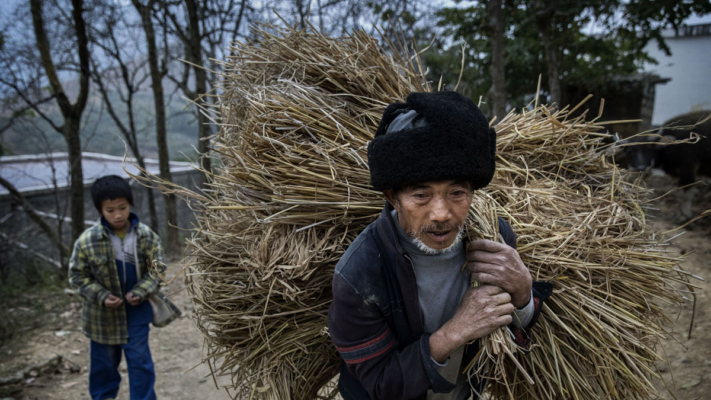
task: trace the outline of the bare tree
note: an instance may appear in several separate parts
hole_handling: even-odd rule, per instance
[[[250,8],[247,0],[231,0],[227,1],[211,0],[182,0],[178,2],[162,1],[165,17],[163,29],[181,42],[182,55],[176,56],[187,61],[178,68],[181,72],[167,71],[167,77],[176,84],[187,98],[194,102],[198,128],[198,151],[201,155],[201,168],[206,171],[211,171],[210,145],[209,138],[214,134],[207,114],[215,96],[211,96],[212,85],[218,78],[212,71],[216,71],[214,59],[220,58],[222,49],[228,47],[228,40],[235,41],[240,34],[243,19]]]
[[[44,148],[53,171],[53,185],[57,190],[56,173],[51,155],[52,149],[45,133],[54,131],[60,134],[68,147],[70,159],[70,175],[69,179],[72,237],[76,238],[84,229],[83,176],[81,166],[81,144],[80,135],[88,91],[87,71],[88,47],[81,2],[76,2],[69,6],[60,0],[50,0],[45,6],[43,1],[33,1],[28,4],[19,4],[11,17],[1,29],[5,32],[9,32],[0,55],[0,84],[3,109],[10,112],[10,116],[0,129],[0,133],[15,127],[18,121],[32,124],[41,135],[36,144],[37,149]],[[74,93],[74,81],[67,78],[78,75],[79,90],[77,94],[69,94],[64,90],[67,85],[69,93]],[[64,218],[58,224],[60,238]],[[60,76],[70,84],[60,83]],[[66,211],[57,209],[57,216]],[[28,31],[35,33],[34,37],[27,35]],[[71,104],[70,98],[76,98],[75,104]],[[44,125],[40,128],[36,121],[41,121]],[[45,31],[51,31],[52,35],[48,37]],[[57,208],[61,204],[57,198]]]
[[[170,169],[170,161],[167,143],[166,122],[166,113],[162,80],[165,75],[159,63],[158,49],[153,19],[153,9],[157,6],[158,0],[150,0],[145,4],[138,0],[132,0],[133,5],[140,15],[142,27],[145,35],[152,90],[154,99],[156,132],[156,137],[158,150],[160,175],[162,179],[172,182],[172,175]],[[165,247],[168,252],[177,252],[179,245],[176,196],[172,194],[164,194],[166,219],[166,236]]]
[[[543,46],[547,67],[547,73],[548,87],[550,96],[549,103],[556,103],[560,108],[562,101],[562,92],[559,69],[560,63],[558,53],[558,49],[553,39],[553,33],[552,23],[558,7],[558,0],[543,0],[536,2],[535,17]]]
[[[136,110],[135,101],[135,95],[143,89],[143,85],[150,77],[143,56],[131,42],[136,43],[136,36],[138,32],[133,31],[133,27],[128,23],[130,17],[122,13],[122,8],[109,3],[104,22],[95,27],[92,37],[95,44],[102,53],[106,66],[102,69],[96,59],[92,59],[93,72],[92,79],[101,95],[108,113],[120,131],[141,170],[146,171],[146,165],[139,145],[137,121],[136,114],[141,110]],[[158,221],[153,191],[148,189],[147,193],[151,227],[154,231],[158,231]],[[119,110],[115,105],[115,96],[126,110]]]
[[[30,6],[37,49],[40,55],[42,66],[52,94],[58,105],[64,120],[63,125],[58,125],[48,117],[44,118],[52,127],[63,135],[67,145],[71,175],[70,187],[72,232],[72,239],[76,240],[84,230],[84,189],[82,165],[82,157],[80,133],[81,125],[81,118],[88,99],[90,78],[90,64],[89,45],[83,13],[83,0],[72,0],[71,17],[76,41],[75,43],[78,55],[79,90],[75,103],[71,102],[64,89],[57,72],[45,26],[45,20],[43,16],[44,0],[30,0]]]
[[[209,1],[206,11],[207,13],[201,22],[203,32],[210,33],[203,36],[203,50],[206,59],[205,62],[208,67],[206,71],[208,82],[210,86],[219,79],[218,72],[221,68],[217,60],[225,57],[225,50],[229,45],[240,37],[246,16],[253,13],[253,9],[247,0],[234,0],[226,2],[220,1]],[[215,96],[208,96],[204,99],[210,103],[214,102]]]
[[[305,26],[305,22],[310,12],[311,6],[311,0],[293,0],[296,13],[299,19],[299,28],[304,29],[306,25]]]
[[[44,161],[51,172],[49,181],[26,173],[25,177],[36,180],[38,186],[46,186],[50,188],[53,201],[54,214],[35,209],[19,190],[10,181],[4,180],[0,184],[4,186],[21,209],[47,236],[59,253],[59,259],[57,263],[61,268],[61,273],[66,273],[70,251],[63,241],[65,220],[71,221],[67,216],[69,208],[69,194],[64,188],[70,185],[70,177],[66,176],[66,182],[60,180],[52,142],[48,136],[47,126],[41,126],[39,122],[44,120],[31,110],[33,106],[41,110],[47,107],[48,101],[31,101],[32,95],[32,90],[25,90],[21,92],[30,103],[23,101],[21,96],[10,91],[4,93],[0,102],[0,107],[6,110],[12,110],[9,117],[0,128],[0,136],[11,129],[21,132],[24,138],[30,141],[36,153],[44,155]],[[24,87],[32,87],[17,76],[13,76],[15,84]],[[56,220],[56,225],[52,226],[47,220]],[[18,48],[13,48],[13,54],[17,55]],[[14,148],[10,146],[7,150],[14,152]],[[21,60],[27,55],[22,55]]]
[[[193,66],[195,81],[195,92],[189,93],[189,97],[195,101],[199,108],[204,102],[203,96],[207,94],[207,74],[203,62],[203,55],[202,40],[204,36],[204,32],[201,28],[204,24],[200,17],[205,15],[205,10],[198,10],[198,5],[197,0],[185,0],[185,4],[188,18],[188,28],[183,34],[187,36],[186,45],[186,53]],[[211,171],[211,160],[208,155],[209,151],[209,138],[212,133],[206,117],[204,113],[198,110],[198,149],[201,155],[201,166],[206,171]]]
[[[502,0],[488,0],[487,5],[487,9],[489,16],[490,37],[492,50],[491,68],[492,80],[492,84],[489,95],[489,99],[491,114],[501,120],[506,114],[505,64],[504,33],[505,22],[502,7]]]

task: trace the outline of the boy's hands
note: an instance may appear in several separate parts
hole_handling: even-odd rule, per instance
[[[122,299],[111,294],[104,300],[104,305],[108,308],[118,308],[122,303]],[[125,297],[127,302],[131,305],[135,306],[141,303],[142,299],[140,296],[136,295],[132,292],[129,292]]]
[[[122,299],[118,297],[111,294],[105,299],[104,304],[107,308],[118,308],[122,303]]]
[[[136,295],[132,292],[130,292],[126,294],[126,299],[129,304],[133,306],[135,306],[141,303],[142,299],[140,296]]]

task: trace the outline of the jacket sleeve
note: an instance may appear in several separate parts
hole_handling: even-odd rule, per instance
[[[166,267],[164,260],[164,253],[161,245],[160,238],[156,233],[148,228],[148,233],[142,238],[141,249],[146,267],[146,272],[134,286],[131,291],[145,301],[149,295],[159,292],[161,280],[160,276],[165,271]]]
[[[532,290],[534,310],[532,318],[526,327],[520,328],[510,324],[509,327],[516,343],[521,347],[528,350],[532,337],[532,330],[536,323],[544,304],[544,300],[548,298],[552,292],[552,284],[548,282],[544,282],[534,281]]]
[[[529,323],[524,327],[517,327],[514,325],[508,325],[516,343],[524,349],[528,349],[532,338],[532,329],[535,325],[544,305],[544,300],[548,298],[552,293],[553,285],[548,282],[533,281],[532,288],[533,304],[534,308],[533,315]],[[499,217],[499,231],[506,244],[516,249],[517,245],[517,238],[511,226],[503,219]]]
[[[94,302],[103,307],[105,299],[112,293],[97,282],[93,276],[91,266],[83,244],[88,239],[82,236],[75,242],[72,255],[69,262],[69,270],[68,275],[70,286],[76,288],[82,296],[90,301]]]
[[[335,274],[333,282],[334,299],[328,312],[328,324],[331,338],[344,361],[348,370],[361,384],[373,400],[384,399],[392,400],[417,398],[426,394],[429,388],[438,393],[450,393],[456,386],[440,376],[430,354],[428,333],[406,346],[400,346],[379,307],[365,300],[340,274]]]

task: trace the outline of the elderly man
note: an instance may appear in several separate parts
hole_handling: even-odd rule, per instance
[[[405,103],[391,104],[385,111],[374,139],[369,143],[368,154],[372,185],[384,195],[386,204],[379,218],[365,229],[351,245],[337,265],[333,280],[333,300],[328,315],[329,333],[343,360],[338,390],[345,400],[378,399],[465,399],[483,387],[483,382],[469,382],[464,370],[479,349],[479,341],[498,327],[507,326],[517,343],[525,347],[530,341],[532,327],[551,288],[551,284],[535,282],[516,251],[516,237],[509,224],[499,218],[499,230],[506,244],[483,240],[466,243],[462,240],[464,223],[471,205],[473,191],[486,186],[494,175],[496,134],[472,100],[453,92],[411,93]],[[472,277],[482,284],[470,289]]]

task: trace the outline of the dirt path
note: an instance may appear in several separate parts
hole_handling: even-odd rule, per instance
[[[664,382],[657,379],[655,385],[664,399],[692,400],[704,400],[711,399],[711,319],[711,295],[708,284],[711,280],[711,218],[707,218],[688,226],[683,235],[674,240],[674,249],[687,256],[687,260],[682,266],[686,271],[704,278],[703,282],[695,281],[702,289],[697,295],[696,311],[694,324],[690,340],[687,336],[692,315],[692,303],[687,304],[682,310],[669,309],[670,316],[677,319],[673,337],[664,341],[664,349],[659,352],[663,357],[665,351],[669,362],[656,363],[672,393],[666,392]],[[652,216],[657,216],[655,224],[662,231],[672,229],[676,226],[672,221],[678,212],[681,196],[673,194],[654,203],[659,210],[651,212]],[[693,208],[695,216],[711,208],[711,180],[706,180],[707,186],[700,186],[701,192],[697,196]],[[674,180],[667,177],[652,177],[646,181],[660,194],[672,189]]]
[[[0,376],[5,375],[2,371],[18,369],[24,365],[42,361],[55,355],[61,355],[66,361],[58,373],[39,376],[27,385],[23,393],[12,396],[18,400],[59,400],[90,399],[88,391],[89,340],[78,331],[80,310],[78,301],[68,306],[65,312],[58,321],[45,328],[29,332],[0,348],[0,361],[4,365],[0,369]],[[230,398],[225,391],[216,389],[207,365],[202,364],[191,370],[202,358],[202,337],[191,318],[183,318],[162,329],[152,328],[149,339],[156,370],[156,392],[159,399],[171,399],[180,400],[195,399],[226,400]],[[191,313],[191,305],[185,291],[181,290],[170,297],[188,317]],[[120,367],[122,381],[117,400],[129,400],[128,381],[124,359]],[[180,288],[180,284],[173,284],[163,290],[170,293]],[[71,372],[72,366],[81,372]]]
[[[665,341],[664,350],[668,358],[668,362],[661,362],[657,365],[663,377],[673,394],[666,392],[664,382],[659,381],[654,384],[665,399],[674,399],[673,395],[679,400],[702,400],[711,399],[711,322],[709,318],[711,311],[711,296],[708,290],[707,282],[711,281],[711,228],[688,231],[674,243],[681,253],[688,253],[688,260],[683,266],[687,271],[704,278],[706,282],[696,282],[702,287],[702,291],[697,294],[697,305],[694,326],[689,340],[688,334],[692,305],[687,305],[681,310],[669,309],[672,319],[678,315],[673,337]],[[661,226],[671,229],[674,225],[664,222]]]
[[[658,379],[653,380],[663,399],[694,400],[711,400],[711,296],[707,289],[707,282],[711,280],[711,217],[690,226],[685,234],[675,240],[674,249],[689,256],[683,267],[688,271],[704,278],[706,282],[698,283],[705,290],[698,294],[695,323],[691,339],[686,339],[692,310],[690,304],[681,310],[669,310],[673,318],[677,318],[674,337],[664,340],[668,363],[657,363],[674,396],[666,391],[664,383]],[[60,400],[89,399],[87,386],[88,340],[78,332],[79,320],[79,298],[62,310],[53,310],[47,315],[50,320],[20,335],[0,348],[0,377],[29,364],[43,361],[55,355],[62,355],[67,361],[58,373],[44,375],[33,378],[22,393],[12,396],[18,400]],[[150,345],[156,365],[157,381],[156,390],[159,398],[180,400],[195,399],[217,400],[230,399],[225,391],[216,389],[207,366],[202,364],[191,370],[202,358],[202,338],[191,319],[185,318],[162,329],[151,329]],[[670,196],[653,204],[660,210],[651,212],[660,231],[673,228],[674,211],[679,209],[677,196]],[[180,283],[176,283],[165,289],[167,293],[179,291],[172,297],[189,318],[191,312],[191,305],[184,290],[180,290]],[[711,207],[711,189],[703,189],[693,210],[698,214]],[[652,177],[648,182],[661,194],[673,187],[673,179]],[[124,362],[121,368],[123,380],[118,399],[128,400],[128,388]]]

